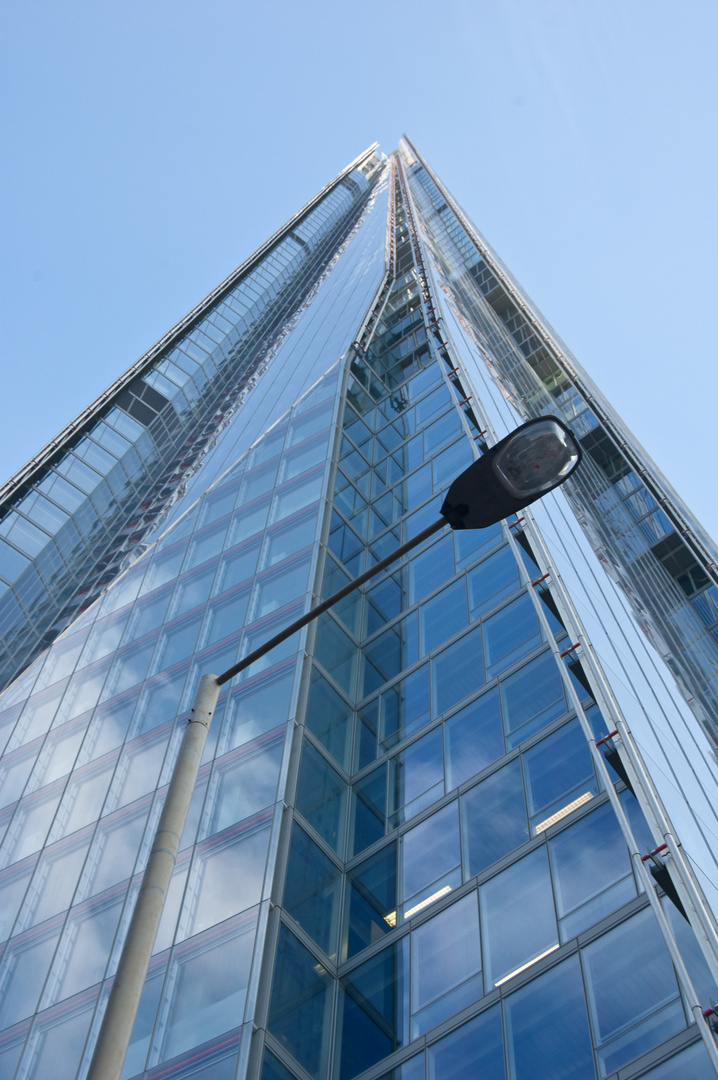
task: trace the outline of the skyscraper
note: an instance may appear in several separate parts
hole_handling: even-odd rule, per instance
[[[718,975],[717,560],[713,544],[407,139],[388,159],[373,146],[349,166],[5,486],[0,565],[5,690],[0,698],[2,846],[0,850],[0,1075],[21,1078],[82,1077],[86,1071],[195,688],[202,673],[218,673],[434,520],[451,479],[521,419],[553,412],[569,421],[586,454],[566,487],[500,527],[442,534],[229,683],[220,696],[127,1058],[123,1079],[408,1080],[710,1077],[718,1070],[711,1006]]]

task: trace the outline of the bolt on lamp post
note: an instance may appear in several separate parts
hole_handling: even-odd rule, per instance
[[[576,469],[583,454],[571,431],[557,417],[549,416],[528,421],[493,446],[453,481],[442,505],[439,519],[220,675],[207,674],[202,677],[197,690],[115,976],[86,1080],[118,1080],[121,1074],[194,787],[211,720],[222,685],[447,525],[455,530],[485,528],[527,506],[564,482]]]

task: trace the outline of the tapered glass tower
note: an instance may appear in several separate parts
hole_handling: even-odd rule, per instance
[[[712,999],[718,998],[718,591],[714,545],[416,150],[406,139],[389,158],[372,147],[343,171],[6,485],[0,527],[0,630],[4,647],[0,707],[0,1076],[29,1080],[85,1077],[195,688],[202,673],[219,673],[436,519],[450,480],[523,419],[554,413],[569,423],[584,448],[584,462],[565,488],[501,525],[475,532],[446,530],[222,687],[123,1073],[123,1080],[608,1080],[709,1078],[718,1072]]]

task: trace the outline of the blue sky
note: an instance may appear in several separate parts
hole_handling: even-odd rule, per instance
[[[713,448],[718,377],[712,316],[716,291],[715,128],[718,7],[713,0],[600,0],[464,0],[301,4],[275,0],[259,5],[227,0],[6,0],[0,15],[2,135],[0,474],[9,476],[334,174],[376,138],[387,152],[406,131],[713,535],[718,535]]]

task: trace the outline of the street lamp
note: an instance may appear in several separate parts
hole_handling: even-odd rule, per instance
[[[557,417],[549,416],[528,421],[494,445],[453,481],[442,505],[439,519],[217,677],[208,673],[201,678],[179,752],[97,1040],[87,1080],[119,1080],[152,953],[211,720],[222,685],[447,525],[455,530],[485,528],[527,506],[564,482],[576,469],[583,454],[571,431]]]

